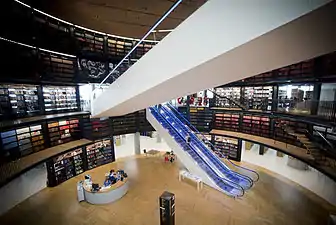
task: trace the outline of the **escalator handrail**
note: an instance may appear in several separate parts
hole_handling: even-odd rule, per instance
[[[250,189],[253,185],[253,179],[250,178],[250,177],[236,172],[227,167],[216,155],[205,146],[203,144],[203,141],[199,140],[199,139],[196,135],[191,132],[191,133],[193,137],[194,138],[202,143],[202,145],[199,146],[203,148],[203,150],[204,150],[210,153],[210,154],[216,162],[218,165],[219,163],[220,168],[225,168],[225,169],[228,173],[233,174],[242,179],[246,179],[249,183],[248,189],[249,187]],[[168,113],[171,113],[163,106],[160,107]],[[178,119],[174,113],[171,114],[177,119],[174,120]],[[198,132],[197,129],[196,131]]]
[[[221,181],[227,185],[232,186],[230,187],[238,189],[241,191],[241,195],[231,195],[238,197],[242,197],[245,193],[245,192],[244,188],[234,182],[224,178],[220,177],[217,175],[216,174],[212,167],[211,167],[206,163],[202,157],[200,157],[193,147],[189,144],[188,143],[188,148],[192,149],[195,154],[200,158],[204,165],[208,167]],[[153,115],[152,111],[153,111],[164,120],[165,120],[168,125],[172,130],[174,132],[183,140],[185,140],[184,139],[180,133],[176,131],[176,130],[163,116],[159,113],[157,108],[153,107],[149,107],[150,110]]]
[[[190,123],[189,120],[186,119],[185,116],[180,113],[172,104],[168,103],[167,104],[170,109],[174,110],[192,129],[193,131],[202,136],[203,139],[206,139],[206,137],[201,133],[197,130],[197,128]],[[237,165],[227,158],[224,159],[226,159],[232,164],[235,166],[243,169],[253,173],[256,174],[257,178],[257,179],[255,180],[251,179],[255,182],[258,181],[260,177],[258,173],[256,171],[246,168],[242,166]],[[216,147],[210,142],[208,142],[213,148],[214,149],[216,150]]]

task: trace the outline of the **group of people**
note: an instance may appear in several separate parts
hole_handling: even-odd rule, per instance
[[[118,181],[123,181],[126,177],[127,179],[127,173],[124,172],[124,170],[118,170],[116,171],[112,169],[106,176],[105,178],[104,185],[105,187],[110,186],[114,184]]]
[[[169,152],[165,152],[167,153],[164,155],[164,160],[165,162],[169,162],[173,163],[176,159],[176,156],[173,151]]]

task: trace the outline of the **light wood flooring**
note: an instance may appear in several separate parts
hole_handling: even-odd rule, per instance
[[[165,190],[175,193],[176,197],[176,225],[229,225],[252,224],[259,225],[264,224],[281,225],[318,225],[327,224],[327,219],[329,214],[324,205],[315,201],[299,188],[290,182],[283,182],[283,178],[279,179],[260,169],[260,181],[240,199],[233,199],[221,193],[206,186],[198,193],[194,184],[178,181],[178,172],[180,165],[176,163],[164,163],[162,157],[152,157],[138,156],[124,158],[118,161],[87,172],[93,176],[102,176],[112,168],[116,169],[121,168],[128,172],[130,184],[129,192],[121,199],[114,203],[100,206],[77,202],[76,189],[76,183],[83,178],[83,174],[54,188],[46,188],[15,207],[0,218],[0,225],[7,225],[11,224],[19,225],[23,224],[36,225],[44,224],[71,225],[84,224],[102,225],[106,224],[121,225],[159,225],[158,197]]]

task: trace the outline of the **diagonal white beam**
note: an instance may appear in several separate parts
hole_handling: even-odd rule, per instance
[[[173,31],[135,64],[115,82],[97,99],[93,103],[93,116],[101,117],[121,115],[131,112],[181,96],[212,87],[221,85],[288,65],[331,52],[336,50],[335,14],[336,8],[336,1],[320,0],[311,1],[307,0],[256,0],[252,1],[242,0],[210,0]]]

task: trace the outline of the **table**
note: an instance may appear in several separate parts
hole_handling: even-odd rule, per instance
[[[146,155],[157,156],[161,155],[160,154],[160,151],[152,149],[153,150],[148,150],[150,151],[146,152]]]
[[[198,191],[203,188],[203,185],[202,178],[198,176],[192,174],[187,171],[183,170],[182,169],[179,173],[179,181],[180,181],[185,178],[187,178],[197,183],[197,189]]]

